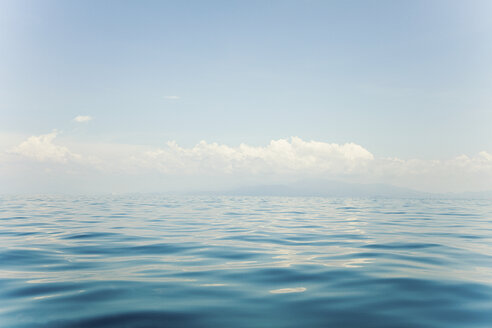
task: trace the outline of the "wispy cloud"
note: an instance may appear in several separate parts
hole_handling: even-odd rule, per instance
[[[94,118],[90,116],[77,115],[79,116],[77,116],[72,120],[79,123],[85,123],[90,121]]]
[[[179,100],[180,98],[179,96],[173,95],[168,95],[163,97],[166,99],[169,100]]]

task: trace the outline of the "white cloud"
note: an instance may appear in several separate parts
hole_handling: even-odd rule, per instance
[[[118,144],[92,144],[70,143],[58,144],[56,139],[57,131],[38,136],[31,136],[2,156],[1,162],[8,163],[11,169],[19,171],[22,165],[14,165],[28,158],[31,167],[42,161],[44,169],[53,165],[54,170],[58,170],[61,180],[64,172],[72,172],[97,185],[105,179],[115,179],[124,185],[126,180],[131,188],[140,177],[147,177],[140,190],[146,190],[145,185],[157,185],[157,190],[172,189],[172,184],[186,188],[182,182],[189,181],[196,186],[207,189],[216,185],[240,185],[245,182],[265,184],[274,183],[283,183],[308,178],[330,179],[364,183],[385,183],[427,191],[443,192],[448,191],[487,190],[492,186],[492,156],[490,152],[483,151],[474,156],[463,155],[447,160],[428,160],[416,159],[404,160],[396,158],[378,158],[361,146],[353,143],[339,144],[314,141],[305,141],[297,137],[273,140],[264,146],[253,146],[245,144],[233,146],[203,141],[191,147],[181,147],[175,142],[168,142],[164,147],[156,148],[145,146]]]
[[[492,155],[484,150],[475,156],[471,157],[464,154],[448,160],[427,160],[417,159],[403,160],[395,158],[383,158],[375,161],[366,175],[372,181],[390,183],[395,185],[433,192],[453,192],[473,190],[491,190],[492,182]]]
[[[85,123],[91,121],[93,118],[91,116],[87,116],[79,115],[80,116],[76,116],[73,120],[76,122],[81,123]]]
[[[233,174],[289,174],[307,172],[311,174],[319,173],[346,174],[365,166],[374,159],[373,155],[361,146],[351,143],[341,145],[312,141],[306,142],[296,136],[289,139],[272,140],[266,147],[255,147],[242,144],[236,147],[202,141],[192,148],[182,148],[174,142],[169,142],[165,148],[145,152],[139,159],[140,165],[150,168],[155,168],[165,173],[212,174],[220,173]]]
[[[169,96],[164,96],[165,99],[170,100],[179,100],[180,98],[179,96],[171,95],[167,95]]]
[[[56,130],[50,133],[38,136],[32,136],[13,149],[11,152],[29,159],[37,161],[44,162],[66,163],[73,160],[80,160],[81,156],[71,152],[65,147],[54,144],[53,141],[56,137],[58,133]]]

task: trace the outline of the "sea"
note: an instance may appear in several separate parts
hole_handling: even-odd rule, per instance
[[[492,200],[476,199],[430,199],[205,196],[175,196],[156,194],[130,194],[126,195],[62,196],[0,196],[0,327],[255,327],[375,327],[492,328]]]

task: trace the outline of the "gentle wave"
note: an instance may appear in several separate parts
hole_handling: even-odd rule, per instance
[[[348,199],[268,197],[173,197],[154,195],[98,196],[97,197],[51,196],[5,196],[0,199],[0,327],[359,327],[492,327],[492,202],[484,200]]]

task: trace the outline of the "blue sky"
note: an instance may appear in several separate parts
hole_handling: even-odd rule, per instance
[[[472,157],[481,152],[492,153],[492,5],[490,1],[1,1],[0,7],[0,132],[7,152],[28,137],[44,135],[58,129],[57,139],[64,147],[72,143],[134,145],[163,148],[169,140],[189,149],[201,141],[235,147],[242,143],[258,147],[267,145],[272,141],[296,136],[304,140],[339,144],[354,143],[367,149],[377,158],[390,158],[446,161],[462,155]],[[80,115],[93,118],[81,124],[73,119]]]

